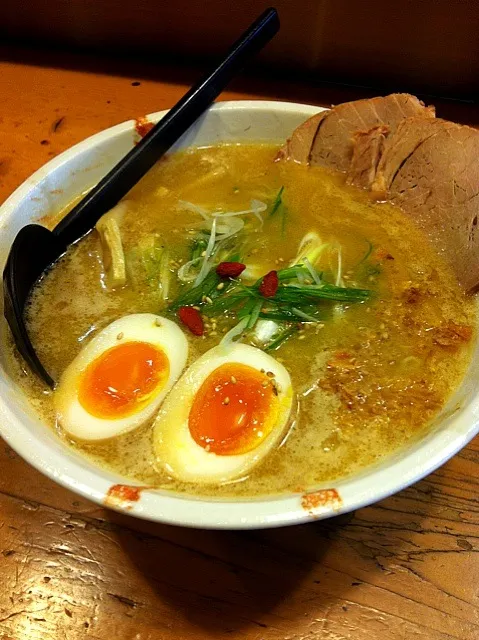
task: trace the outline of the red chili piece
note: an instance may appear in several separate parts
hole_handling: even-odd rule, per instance
[[[221,262],[216,268],[216,274],[222,278],[236,278],[246,269],[246,265],[238,262]]]
[[[136,119],[135,125],[135,129],[138,135],[140,135],[142,138],[145,137],[154,126],[155,123],[151,122],[145,117],[140,117]]]
[[[192,307],[188,306],[183,306],[179,308],[178,314],[181,321],[193,334],[199,336],[203,335],[204,331],[204,327],[203,320],[198,310]]]
[[[279,280],[278,276],[277,271],[273,270],[264,276],[258,291],[265,297],[273,297],[276,293],[278,289],[279,284]]]

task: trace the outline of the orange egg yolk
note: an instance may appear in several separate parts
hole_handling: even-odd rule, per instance
[[[235,455],[254,450],[271,432],[277,421],[279,406],[276,386],[273,378],[249,366],[237,363],[228,363],[219,367],[210,374],[203,383],[196,394],[189,415],[189,427],[190,433],[195,442],[207,450],[219,455]]]
[[[116,419],[123,418],[138,412],[164,387],[169,375],[169,362],[165,353],[159,348],[148,343],[134,341],[120,344],[109,349],[103,353],[87,367],[83,374],[80,384],[78,398],[80,403],[88,413],[96,417],[106,419],[112,418]]]

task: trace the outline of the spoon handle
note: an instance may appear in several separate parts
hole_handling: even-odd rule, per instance
[[[260,51],[279,29],[279,19],[276,9],[270,8],[261,15],[255,21],[234,44],[220,63],[213,71],[204,77],[184,95],[182,99],[151,130],[71,211],[52,231],[66,246],[76,241],[92,229],[100,217],[118,203],[128,192],[189,128],[210,105],[230,81],[253,55]]]

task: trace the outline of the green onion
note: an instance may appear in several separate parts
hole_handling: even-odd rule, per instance
[[[370,256],[373,250],[373,244],[368,240],[365,241],[368,243],[368,249],[365,254],[360,261],[359,260],[358,266],[365,262]]]
[[[168,297],[171,274],[169,263],[169,252],[161,243],[158,237],[154,236],[141,239],[136,247],[129,252],[126,257],[126,263],[129,275],[134,286],[140,285],[146,282],[151,288],[159,291],[163,300],[166,300]]]
[[[370,291],[356,288],[339,287],[330,284],[310,285],[290,283],[281,285],[273,298],[267,298],[268,308],[264,311],[260,311],[258,317],[278,320],[293,319],[299,315],[293,312],[291,308],[300,309],[306,305],[316,304],[321,300],[329,300],[343,302],[355,302],[365,300],[370,297]],[[229,312],[235,312],[239,318],[251,314],[258,300],[265,304],[266,300],[259,294],[259,287],[262,278],[250,287],[237,283],[225,293],[224,289],[220,295],[216,295],[212,303],[205,306],[204,311],[209,317]],[[309,275],[309,270],[299,265],[278,271],[278,276],[281,282],[297,278],[298,274]],[[210,295],[203,292],[199,298],[200,302],[203,295]],[[301,313],[306,313],[303,309]]]
[[[284,186],[281,186],[272,204],[271,210],[269,216],[270,217],[274,216],[274,215],[282,204],[282,195],[284,190]]]
[[[240,322],[228,334],[227,342],[243,331],[251,331],[256,338],[261,334],[261,343],[266,350],[276,350],[280,345],[297,331],[302,322],[310,322],[317,323],[325,317],[321,312],[330,308],[328,301],[347,302],[359,302],[368,299],[371,294],[370,290],[338,286],[322,282],[320,275],[309,262],[305,264],[296,264],[278,271],[280,285],[274,296],[266,298],[259,293],[262,277],[249,287],[238,281],[222,281],[212,267],[201,284],[180,294],[170,307],[173,311],[182,305],[200,305],[203,313],[210,317],[229,315],[237,318]],[[273,325],[273,331],[257,331],[267,325],[268,321]],[[315,284],[304,284],[313,278]],[[217,286],[221,280],[223,286],[218,290]]]
[[[309,271],[301,264],[297,264],[277,271],[278,279],[282,282],[288,280],[297,279],[300,274],[307,277],[309,275]],[[262,282],[264,276],[261,276],[249,289],[255,290],[259,289]]]
[[[201,257],[201,255],[206,249],[208,242],[207,238],[208,238],[210,234],[200,233],[194,239],[192,243],[191,256],[191,261]]]
[[[284,186],[282,186],[276,196],[272,204],[271,210],[269,216],[270,218],[275,216],[276,212],[281,208],[281,233],[284,237],[286,222],[286,208],[284,205],[282,197],[284,190]]]
[[[305,256],[303,261],[305,266],[309,272],[315,284],[320,285],[321,283],[321,278],[320,278],[318,273],[314,267],[311,264],[308,258],[306,257]]]
[[[323,243],[319,235],[314,231],[310,231],[303,237],[299,246],[297,255],[295,259],[295,263],[302,263],[305,257],[314,266],[319,259],[323,251],[331,246],[330,243]]]
[[[264,301],[260,300],[256,302],[254,307],[250,315],[250,319],[247,325],[247,329],[252,329],[256,323],[258,319],[263,305],[263,302]]]
[[[369,298],[371,294],[369,290],[343,287],[325,284],[323,285],[300,285],[290,284],[280,287],[274,297],[268,300],[295,306],[301,306],[312,301],[320,299],[348,302],[352,302],[365,300]]]
[[[283,343],[298,331],[298,326],[287,328],[269,343],[264,349],[266,351],[274,351],[278,349]]]
[[[292,311],[295,315],[304,320],[308,322],[319,322],[319,319],[295,307],[292,307]]]
[[[298,264],[282,269],[277,272],[279,280],[282,281],[289,280],[297,278],[300,273],[305,276],[309,276],[309,271],[305,268],[304,268],[302,264]]]
[[[165,302],[168,300],[171,277],[171,272],[169,266],[169,252],[166,248],[161,256],[160,263],[160,273],[159,277],[162,297]]]
[[[241,307],[236,314],[238,318],[243,318],[247,316],[250,316],[257,304],[257,300],[254,298],[250,298],[245,300],[243,297],[244,304]]]
[[[289,310],[281,308],[278,308],[278,310],[273,310],[263,311],[258,315],[262,319],[272,320],[282,322],[297,322],[298,320],[297,316]]]
[[[170,309],[175,310],[182,306],[197,305],[201,303],[204,297],[208,297],[212,298],[217,296],[220,292],[216,288],[221,281],[221,278],[217,275],[215,270],[211,270],[200,284],[191,288],[181,293],[170,305]],[[227,282],[224,290],[228,287]]]
[[[236,309],[241,306],[242,307],[245,302],[253,297],[253,298],[257,299],[259,296],[245,287],[243,288],[236,287],[227,295],[220,295],[210,304],[205,307],[204,311],[206,315],[211,316],[219,315]]]

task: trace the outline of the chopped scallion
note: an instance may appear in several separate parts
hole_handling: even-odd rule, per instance
[[[205,297],[215,298],[220,293],[225,292],[226,288],[219,292],[216,287],[220,283],[221,279],[212,269],[202,282],[198,285],[181,293],[170,305],[170,309],[175,310],[181,306],[196,305],[201,303]]]
[[[275,215],[282,203],[282,195],[284,190],[284,186],[281,186],[272,204],[270,214],[269,212],[269,217],[271,217]]]
[[[293,335],[298,332],[298,326],[292,326],[294,327],[289,327],[285,329],[268,344],[264,349],[266,351],[274,351],[278,349],[283,343]]]
[[[263,301],[259,299],[255,304],[250,315],[250,318],[247,327],[247,329],[252,329],[256,323],[258,319],[263,305]]]
[[[292,312],[297,316],[303,320],[307,322],[317,322],[320,320],[319,319],[295,307],[292,307]]]

